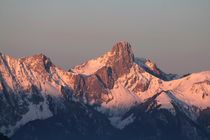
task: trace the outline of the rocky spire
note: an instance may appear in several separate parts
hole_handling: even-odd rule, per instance
[[[111,51],[112,55],[113,54],[111,58],[110,57],[108,64],[109,62],[109,64],[112,68],[117,76],[120,76],[124,74],[125,73],[129,72],[129,71],[133,64],[134,60],[134,55],[132,51],[131,46],[128,42],[121,41],[121,42],[116,43],[113,47]]]
[[[113,47],[111,52],[117,57],[124,59],[125,59],[131,63],[133,63],[134,59],[134,55],[132,51],[131,45],[127,42],[123,41],[116,43]]]

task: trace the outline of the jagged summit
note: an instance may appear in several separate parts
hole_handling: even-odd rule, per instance
[[[19,60],[29,66],[31,68],[35,69],[37,71],[45,69],[45,70],[49,71],[49,70],[51,66],[55,66],[50,59],[51,58],[49,58],[45,55],[41,53],[37,54],[35,54],[35,55],[22,58]]]
[[[119,75],[120,75],[126,71],[133,65],[134,61],[134,55],[130,44],[129,43],[124,41],[119,41],[121,42],[116,43],[111,50],[112,51],[109,51],[103,55],[95,59],[93,59],[84,63],[80,65],[75,67],[73,70],[75,72],[84,74],[89,75],[94,73],[101,68],[105,66],[111,66],[117,74],[119,71]]]
[[[111,53],[112,51],[113,55],[113,56],[109,58],[109,63],[108,61],[107,65],[110,65],[118,76],[123,75],[121,74],[127,73],[132,66],[134,61],[134,56],[133,52],[131,48],[131,46],[128,42],[122,41],[117,43],[113,46]]]
[[[130,43],[123,41],[119,41],[121,42],[117,42],[113,47],[111,51],[111,52],[116,59],[117,57],[116,61],[117,60],[121,61],[119,60],[123,59],[125,60],[126,58],[129,62],[133,63],[134,59],[134,56],[131,45],[130,44]]]
[[[158,68],[156,64],[151,61],[150,59],[141,58],[134,57],[134,53],[133,53],[131,45],[128,42],[124,41],[120,41],[115,44],[110,51],[107,52],[103,55],[97,58],[88,61],[82,64],[75,67],[72,71],[78,73],[86,75],[90,75],[93,74],[104,66],[111,67],[116,77],[122,76],[124,74],[129,73],[130,69],[136,64],[139,65],[140,69],[144,70],[152,75],[161,79],[167,81],[178,78],[179,77],[175,74],[169,74],[165,73]]]
[[[111,51],[113,53],[116,55],[116,54],[121,55],[133,55],[132,48],[130,44],[131,43],[129,43],[125,41],[119,41],[121,42],[117,42],[113,47]]]
[[[116,77],[122,76],[124,74],[129,73],[130,69],[136,64],[139,65],[140,69],[142,69],[146,71],[154,76],[166,81],[173,80],[171,79],[176,79],[178,76],[174,74],[169,74],[165,73],[158,68],[156,64],[151,61],[150,59],[146,59],[144,58],[142,59],[135,57],[131,47],[130,43],[129,43],[125,41],[120,41],[115,44],[110,51],[107,52],[103,55],[97,58],[88,61],[82,64],[77,66],[73,69],[68,71],[71,71],[82,74],[86,75],[90,75],[93,74],[104,66],[111,67]]]
[[[50,58],[49,58],[45,55],[42,53],[37,53],[39,54],[35,54],[31,56],[27,56],[22,58],[19,58],[23,61],[29,59],[27,60],[31,59],[29,60],[41,61],[46,60],[50,60]]]

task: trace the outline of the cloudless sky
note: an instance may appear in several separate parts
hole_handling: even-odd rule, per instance
[[[210,0],[0,0],[0,52],[11,55],[15,57],[19,57],[31,55],[38,53],[43,53],[50,57],[57,66],[68,69],[87,60],[98,56],[111,49],[114,44],[118,41],[124,40],[131,43],[135,56],[149,58],[157,64],[163,71],[180,74],[190,72],[196,72],[206,70],[210,70]]]

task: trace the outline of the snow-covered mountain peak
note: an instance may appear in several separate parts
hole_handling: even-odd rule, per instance
[[[116,77],[119,77],[130,72],[130,69],[135,63],[139,65],[139,67],[148,73],[163,80],[168,81],[178,78],[179,77],[175,74],[168,74],[160,70],[156,64],[149,59],[141,58],[134,57],[134,53],[133,53],[131,45],[127,42],[123,41],[119,41],[121,42],[116,43],[111,50],[107,52],[103,55],[97,58],[88,61],[82,64],[77,66],[70,71],[72,71],[79,74],[89,75],[93,74],[103,67],[105,66],[110,67],[111,67]]]
[[[39,63],[43,63],[43,64],[47,62],[51,62],[50,58],[49,58],[45,55],[41,53],[39,54],[34,54],[36,55],[26,57],[20,58],[20,61],[30,62],[28,61],[33,62],[31,61]]]
[[[51,67],[55,67],[55,65],[51,62],[50,58],[49,58],[43,54],[37,54],[32,56],[21,58],[20,61],[21,62],[25,64],[31,69],[32,69],[37,72],[41,74],[42,73],[49,72],[50,68]]]
[[[124,71],[130,70],[129,69],[133,64],[134,60],[134,56],[131,46],[128,42],[122,41],[117,43],[116,43],[111,50],[112,51],[109,51],[103,55],[95,59],[90,60],[80,65],[75,67],[73,70],[74,72],[82,74],[89,75],[94,73],[101,68],[105,66],[109,66],[118,71],[120,76]],[[121,70],[120,72],[117,70]]]

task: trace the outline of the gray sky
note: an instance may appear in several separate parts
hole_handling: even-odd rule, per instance
[[[205,70],[210,70],[210,0],[0,0],[0,52],[17,57],[26,56],[38,53],[43,53],[50,57],[57,66],[68,69],[86,60],[100,55],[109,50],[117,41],[124,40],[130,42],[133,47],[134,52],[136,56],[149,58],[156,62],[160,68],[167,72],[180,73],[195,72]]]

